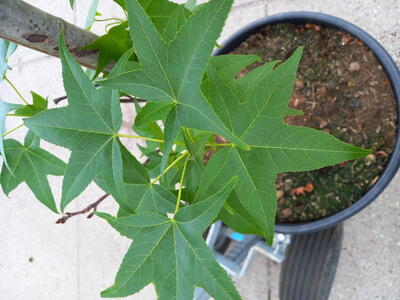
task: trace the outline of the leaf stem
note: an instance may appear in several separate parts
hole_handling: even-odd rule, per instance
[[[180,180],[180,184],[178,194],[175,210],[174,214],[176,215],[179,210],[179,205],[181,200],[183,184],[184,179],[186,171],[187,165],[190,155],[188,155],[185,161],[184,167],[183,168],[182,175]]]
[[[7,132],[2,135],[3,137],[6,136],[11,133],[24,126],[24,123],[23,123],[19,125],[13,129]]]
[[[162,143],[164,143],[164,141],[162,140],[151,138],[141,136],[129,135],[125,134],[117,133],[117,137],[132,138],[136,139],[140,139],[150,141]]]
[[[98,22],[114,21],[118,21],[123,22],[125,21],[123,19],[115,18],[98,19],[96,19],[95,17],[95,21]]]
[[[214,144],[208,144],[204,145],[209,147],[212,146],[222,146],[220,147],[229,146],[234,146],[237,144],[231,143],[218,143]]]
[[[154,184],[166,173],[175,165],[183,158],[190,153],[186,151],[186,152],[183,153],[168,166],[165,170],[150,183],[152,185]]]
[[[125,134],[117,133],[117,137],[129,138],[138,139],[156,142],[163,143],[164,143],[164,140],[157,139],[145,137],[144,136],[130,135]],[[208,143],[210,144],[205,144],[206,147],[221,146],[221,147],[228,146],[235,146],[235,144],[233,143]],[[185,146],[185,144],[184,143],[176,142],[175,145]]]
[[[108,28],[113,25],[120,24],[122,23],[120,22],[113,22],[111,23],[110,23],[106,25],[105,26],[105,30],[108,34],[109,30]]]
[[[23,101],[26,105],[30,105],[29,104],[26,100],[14,85],[5,75],[4,78],[4,79],[12,88]]]

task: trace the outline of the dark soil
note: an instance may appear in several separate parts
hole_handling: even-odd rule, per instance
[[[360,147],[373,149],[373,153],[366,158],[347,162],[339,165],[309,172],[285,173],[278,176],[277,183],[278,210],[277,222],[294,222],[318,219],[332,214],[349,206],[365,194],[378,180],[394,148],[397,123],[396,106],[391,84],[374,55],[362,42],[343,32],[310,24],[301,25],[281,24],[265,27],[258,33],[251,36],[231,53],[240,54],[256,54],[262,57],[266,62],[281,59],[287,59],[299,45],[303,45],[305,49],[300,65],[293,95],[289,106],[304,111],[304,115],[287,117],[286,122],[291,125],[299,125],[319,129],[331,134],[344,141]]]

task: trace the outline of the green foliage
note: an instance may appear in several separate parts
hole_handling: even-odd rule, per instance
[[[86,50],[99,50],[99,55],[98,64],[94,78],[96,78],[99,73],[103,71],[106,66],[113,60],[116,61],[127,51],[132,47],[132,43],[130,39],[127,22],[124,22],[120,24],[111,28],[107,33],[91,43],[82,48]],[[114,45],[111,48],[110,45]]]
[[[25,182],[32,191],[38,200],[52,210],[57,213],[57,207],[49,184],[47,179],[47,175],[53,175],[60,176],[64,175],[65,167],[65,163],[39,146],[40,141],[39,137],[30,132],[25,136],[25,141],[23,145],[17,141],[12,139],[8,139],[4,141],[5,146],[10,166],[11,164],[11,171],[3,165],[0,179],[3,190],[7,195],[21,183]]]
[[[170,103],[166,102],[162,103],[153,103],[149,102],[140,110],[135,119],[135,125],[140,127],[141,125],[159,120],[165,120],[171,110],[173,109],[174,105]]]
[[[199,9],[195,13],[182,28],[175,40],[168,46],[161,38],[154,26],[137,0],[127,2],[128,20],[129,26],[136,29],[131,31],[131,36],[140,64],[140,68],[114,77],[110,76],[104,81],[99,82],[104,86],[109,86],[152,102],[166,102],[175,106],[166,119],[164,137],[165,141],[164,155],[161,169],[165,168],[169,152],[178,133],[180,127],[187,127],[216,133],[221,135],[243,147],[248,147],[243,142],[230,132],[218,117],[201,92],[200,85],[209,57],[213,49],[215,42],[219,35],[231,5],[232,1],[210,1]]]
[[[13,53],[16,49],[17,45],[11,42],[7,41],[3,39],[0,39],[0,82],[4,78],[6,71],[10,69],[10,68],[7,64],[8,59]]]
[[[174,210],[175,197],[172,193],[161,186],[160,185],[152,184],[148,172],[145,167],[136,160],[136,159],[125,147],[121,146],[122,158],[124,168],[123,172],[124,190],[127,196],[127,201],[125,205],[120,205],[128,212],[137,212],[150,211],[161,214],[165,212]],[[108,186],[107,177],[102,174],[96,179],[96,183],[104,190],[112,195],[116,200],[120,197],[119,192],[114,190]]]
[[[3,158],[4,163],[8,168],[8,165],[4,149],[3,140],[3,136],[5,132],[5,125],[6,117],[8,113],[21,107],[22,107],[22,105],[12,104],[4,102],[0,100],[0,149],[0,153]]]
[[[44,98],[36,93],[32,91],[31,90],[32,100],[33,100],[33,104],[29,105],[29,104],[19,108],[14,112],[15,116],[27,117],[31,117],[45,110],[47,110],[48,106],[48,100]]]
[[[133,240],[117,274],[114,285],[102,293],[102,297],[124,297],[135,293],[150,283],[154,283],[160,299],[192,299],[195,287],[200,286],[216,299],[241,299],[229,277],[216,261],[204,242],[202,232],[218,218],[238,232],[262,235],[268,243],[272,243],[276,205],[275,179],[278,173],[310,170],[365,156],[370,152],[342,142],[326,133],[304,127],[290,126],[284,123],[284,117],[303,113],[288,107],[302,51],[300,47],[286,62],[276,61],[261,65],[239,79],[237,75],[254,62],[262,62],[256,55],[236,55],[210,56],[222,29],[233,0],[213,0],[198,6],[191,0],[182,5],[163,0],[114,0],[127,14],[127,20],[121,20],[104,35],[84,49],[99,50],[99,61],[94,78],[112,61],[117,61],[112,71],[94,84],[69,53],[61,34],[59,44],[64,84],[68,99],[68,107],[48,109],[46,99],[32,92],[33,104],[16,105],[0,102],[0,128],[3,135],[6,116],[15,109],[13,116],[25,116],[24,123],[30,130],[23,145],[14,140],[0,140],[0,151],[4,161],[0,182],[7,195],[22,182],[26,182],[38,200],[57,213],[57,206],[47,180],[47,175],[63,175],[61,212],[93,181],[103,190],[112,196],[120,207],[116,218],[102,212],[97,214],[123,235]],[[119,134],[122,120],[119,98],[127,95],[147,101],[145,105],[135,103],[137,115],[130,125],[138,135]],[[40,138],[71,150],[68,165],[39,147]],[[146,145],[138,145],[145,163],[141,163],[119,139],[145,139]],[[8,48],[3,47],[1,67],[5,70]]]
[[[76,197],[85,189],[90,182],[103,172],[111,188],[122,195],[117,199],[123,204],[125,198],[123,190],[122,169],[122,162],[120,146],[116,135],[120,129],[122,118],[121,110],[119,105],[117,92],[108,88],[104,88],[98,91],[80,67],[73,59],[66,47],[63,36],[60,37],[60,54],[63,65],[64,86],[68,95],[69,106],[64,108],[52,109],[43,112],[31,118],[25,120],[25,125],[42,138],[54,144],[68,148],[72,151],[71,157],[64,176],[61,206],[61,211]]]
[[[190,8],[194,6],[181,5],[171,2],[163,0],[138,0],[152,21],[162,39],[166,42],[170,42],[174,39],[181,28],[191,14]],[[107,33],[82,49],[91,50],[99,50],[99,59],[95,77],[112,61],[117,61],[126,51],[132,47],[132,42],[128,29],[128,22],[123,22],[111,28]],[[118,4],[126,11],[125,1],[113,0]],[[130,58],[131,61],[137,61],[136,56],[133,54]],[[94,20],[94,15],[90,22],[86,22],[91,26]],[[114,45],[114,47],[110,47],[110,45]]]
[[[344,143],[325,133],[309,128],[286,125],[283,120],[287,113],[287,107],[292,91],[298,63],[303,49],[299,48],[290,59],[276,67],[277,62],[272,62],[257,68],[239,80],[235,79],[236,72],[231,72],[230,78],[225,74],[218,76],[218,68],[221,60],[226,60],[227,65],[233,57],[221,57],[214,59],[219,62],[214,65],[212,59],[207,71],[208,83],[207,91],[209,99],[228,128],[232,131],[251,147],[251,151],[244,151],[235,147],[227,147],[217,153],[209,163],[208,172],[204,174],[202,183],[203,191],[199,194],[204,196],[211,186],[219,186],[235,175],[239,177],[239,183],[235,191],[236,197],[230,199],[229,204],[233,207],[237,207],[234,202],[239,200],[241,205],[239,213],[246,211],[251,218],[246,220],[253,225],[257,224],[259,229],[256,233],[262,232],[265,238],[272,244],[274,221],[276,206],[275,178],[277,174],[285,172],[293,172],[320,168],[347,160],[363,157],[371,152]],[[231,227],[243,232],[244,230],[231,221]],[[244,58],[238,57],[239,61]]]
[[[226,273],[215,260],[212,253],[203,240],[202,233],[217,215],[235,184],[237,180],[231,180],[223,189],[208,198],[194,205],[181,209],[171,220],[164,214],[151,212],[139,213],[125,217],[115,218],[107,214],[99,213],[96,214],[105,219],[124,236],[134,240],[125,257],[113,286],[102,292],[102,297],[124,297],[139,291],[150,282],[154,283],[160,300],[181,299],[192,299],[195,287],[199,286],[205,289],[215,300],[241,299],[231,280]]]

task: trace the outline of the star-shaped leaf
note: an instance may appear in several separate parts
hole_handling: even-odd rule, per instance
[[[200,89],[200,84],[216,40],[222,29],[233,0],[212,0],[196,9],[194,13],[182,27],[174,41],[169,44],[165,43],[143,8],[137,0],[127,1],[128,20],[131,31],[131,35],[135,50],[140,63],[140,68],[129,71],[116,76],[110,76],[104,81],[98,82],[103,85],[110,86],[151,102],[168,102],[175,105],[166,121],[164,134],[165,142],[162,169],[166,166],[169,152],[181,127],[193,128],[216,133],[246,149],[247,145],[229,131],[209,104]]]
[[[184,300],[193,299],[194,287],[203,287],[209,295],[218,300],[241,299],[229,277],[216,261],[212,252],[205,243],[202,237],[203,232],[215,218],[235,185],[236,180],[232,179],[223,189],[205,200],[182,209],[171,219],[164,215],[149,213],[140,213],[124,217],[115,218],[106,214],[98,213],[98,215],[105,219],[117,230],[123,235],[134,240],[126,255],[118,272],[114,285],[101,293],[103,297],[124,297],[137,292],[153,281],[160,300]]]
[[[31,118],[25,120],[25,125],[42,138],[57,145],[69,148],[72,152],[65,174],[62,191],[61,210],[83,191],[91,181],[104,172],[109,185],[117,193],[124,193],[122,174],[122,161],[119,141],[116,134],[120,128],[122,119],[118,92],[109,88],[104,88],[97,90],[78,64],[74,60],[65,45],[63,35],[61,35],[59,44],[63,70],[64,86],[68,96],[69,103],[68,107],[47,110]],[[117,199],[124,199],[123,194]]]
[[[21,183],[25,182],[35,195],[37,199],[53,211],[57,213],[56,204],[46,175],[53,175],[60,176],[64,175],[65,167],[65,163],[53,155],[39,147],[39,137],[29,131],[22,146],[18,141],[12,139],[8,139],[4,141],[6,151],[12,173],[3,165],[1,173],[1,185],[4,191],[7,195]]]
[[[251,147],[251,151],[244,151],[235,147],[226,147],[218,152],[210,161],[203,177],[202,188],[200,195],[204,196],[209,188],[213,186],[217,187],[222,185],[233,176],[238,176],[239,180],[235,190],[236,197],[230,197],[229,204],[233,207],[240,207],[241,218],[247,218],[243,215],[252,216],[248,223],[257,226],[270,243],[272,241],[276,207],[276,198],[275,183],[276,175],[283,172],[292,172],[310,170],[320,168],[367,155],[370,151],[355,147],[345,143],[323,132],[310,128],[294,126],[289,126],[283,121],[288,112],[287,106],[291,95],[297,67],[303,48],[299,48],[290,59],[276,67],[277,62],[269,63],[259,67],[240,79],[235,79],[237,69],[232,68],[229,79],[227,73],[221,77],[218,69],[222,64],[210,64],[207,72],[208,82],[206,89],[210,101],[214,106],[227,126],[232,131]],[[234,56],[222,57],[217,60],[233,61]],[[238,65],[245,62],[242,57],[237,57]],[[231,220],[230,225],[236,226]],[[241,201],[235,205],[234,201]]]

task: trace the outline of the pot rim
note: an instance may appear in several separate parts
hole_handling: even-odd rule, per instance
[[[400,132],[399,128],[400,114],[400,72],[393,59],[378,41],[366,32],[357,26],[340,18],[327,14],[303,11],[297,12],[289,12],[268,16],[251,23],[235,33],[222,44],[222,48],[216,50],[213,55],[219,55],[228,53],[236,48],[249,36],[257,32],[263,27],[280,23],[301,24],[310,23],[340,30],[346,32],[362,41],[374,54],[382,66],[387,76],[391,82],[396,102],[397,116],[398,123],[397,128],[395,148],[383,172],[378,180],[368,192],[350,206],[334,214],[321,219],[304,222],[294,223],[276,223],[275,230],[277,232],[292,234],[296,234],[307,233],[321,230],[335,225],[351,217],[366,207],[381,194],[396,174],[400,164]]]

